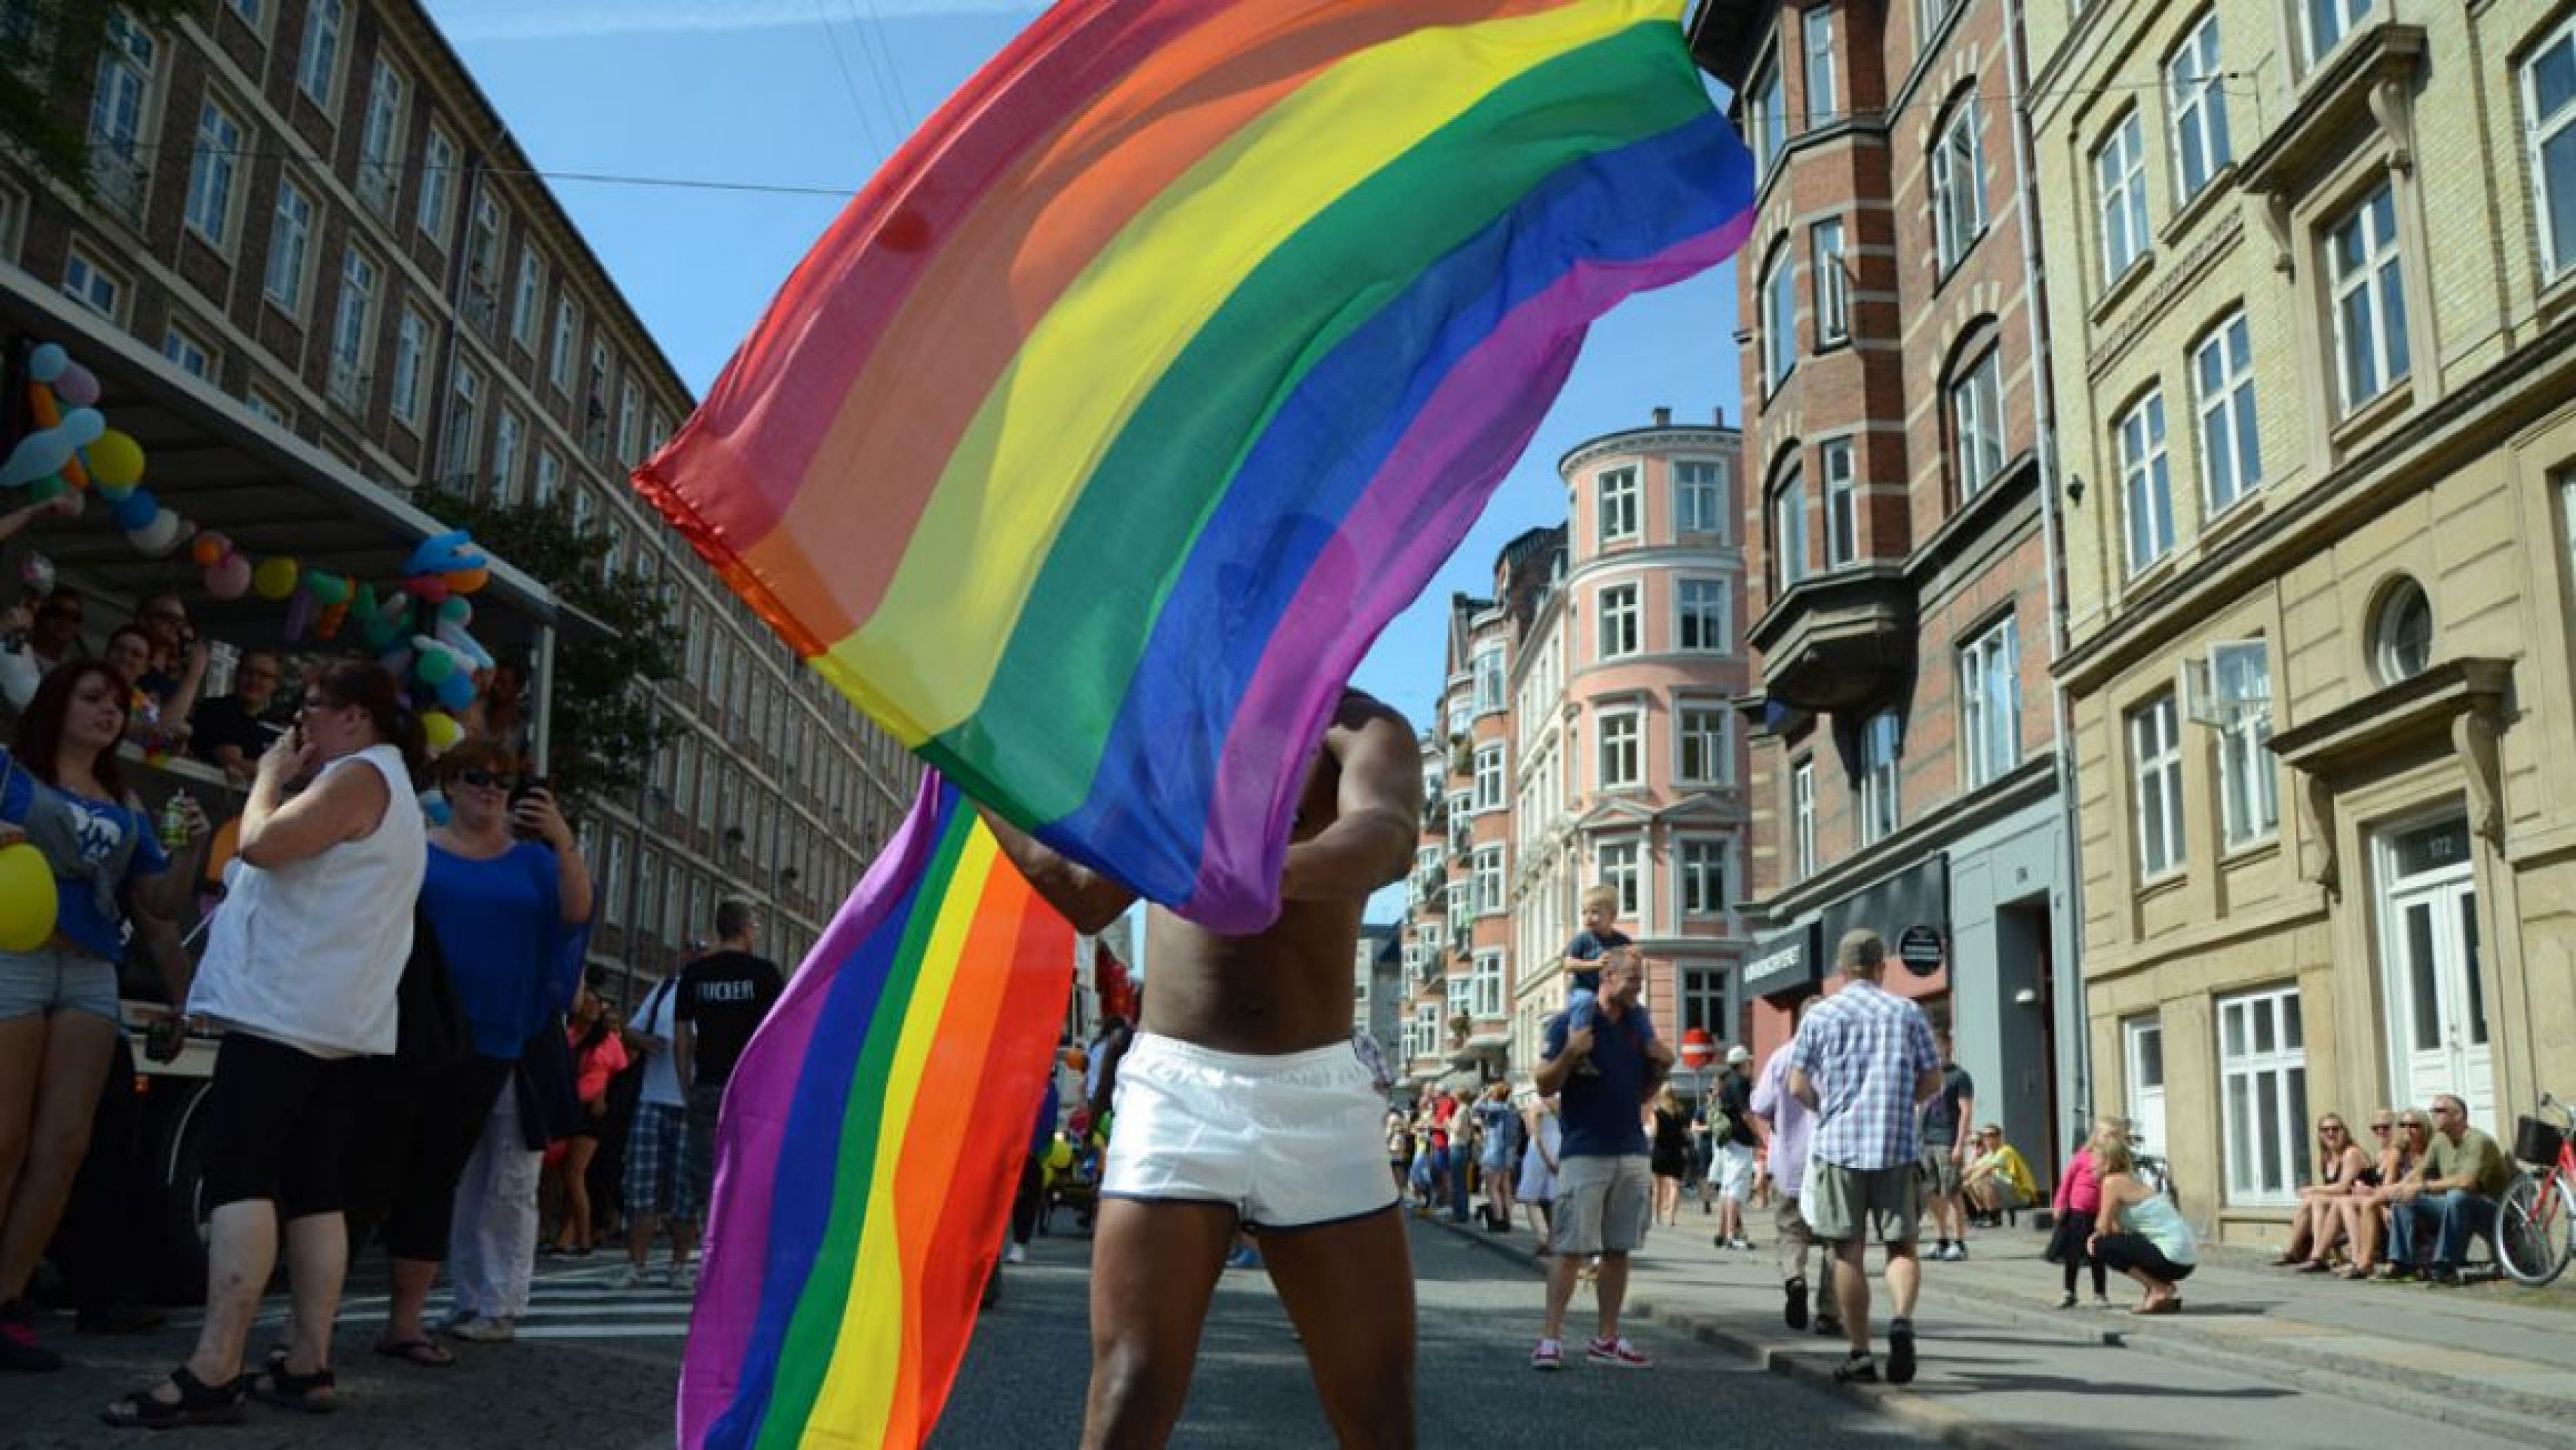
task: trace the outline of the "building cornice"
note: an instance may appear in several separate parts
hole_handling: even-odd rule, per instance
[[[1608,434],[1577,444],[1558,460],[1560,479],[1571,486],[1574,472],[1610,457],[1685,454],[1699,450],[1730,452],[1741,462],[1742,430],[1725,426],[1669,424]]]

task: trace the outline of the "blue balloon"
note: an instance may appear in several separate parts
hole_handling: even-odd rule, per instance
[[[129,531],[139,530],[151,524],[159,513],[159,506],[148,490],[137,488],[122,499],[114,501],[111,506],[111,514],[118,528]]]
[[[48,342],[35,347],[29,355],[27,367],[30,376],[34,381],[51,384],[61,374],[70,362],[66,351],[60,344]]]
[[[461,671],[450,675],[437,686],[437,694],[441,703],[451,712],[460,712],[471,706],[475,697],[475,686],[471,675]]]

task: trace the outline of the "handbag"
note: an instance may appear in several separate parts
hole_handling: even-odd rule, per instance
[[[450,979],[442,950],[425,913],[415,904],[413,944],[397,989],[398,1021],[396,1059],[419,1072],[428,1073],[458,1065],[474,1055],[471,1027]]]
[[[582,1115],[576,1084],[576,1073],[569,1041],[559,1021],[549,1020],[524,1044],[513,1078],[525,1147],[539,1152],[554,1142],[571,1136]]]

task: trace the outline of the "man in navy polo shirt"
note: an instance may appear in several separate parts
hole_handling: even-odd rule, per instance
[[[1652,1361],[1619,1332],[1630,1255],[1645,1240],[1652,1180],[1641,1110],[1657,1094],[1674,1061],[1670,1047],[1650,1035],[1641,1006],[1642,962],[1633,949],[1621,948],[1603,956],[1600,993],[1590,1028],[1573,1029],[1564,1013],[1549,1022],[1535,1083],[1540,1095],[1559,1095],[1562,1141],[1558,1156],[1555,1256],[1551,1262],[1544,1333],[1532,1356],[1532,1368],[1549,1372],[1563,1367],[1562,1324],[1581,1263],[1598,1255],[1598,1333],[1588,1345],[1588,1359],[1620,1368],[1647,1368]]]

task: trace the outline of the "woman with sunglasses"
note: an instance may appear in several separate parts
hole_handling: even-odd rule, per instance
[[[452,1364],[452,1355],[429,1337],[421,1318],[442,1258],[450,1264],[454,1303],[446,1329],[461,1340],[508,1342],[526,1308],[539,1228],[538,1197],[544,1137],[519,1086],[520,1064],[541,1032],[561,1051],[564,1015],[580,980],[582,940],[592,907],[591,881],[571,830],[543,788],[525,789],[517,757],[499,742],[474,737],[445,752],[438,773],[452,816],[431,834],[420,906],[445,959],[453,989],[471,1028],[474,1056],[427,1088],[412,1158],[421,1173],[406,1176],[384,1234],[394,1266],[388,1320],[375,1352],[429,1369]]]
[[[2325,1273],[2331,1269],[2330,1256],[2346,1234],[2341,1202],[2364,1187],[2372,1166],[2369,1155],[2353,1139],[2346,1122],[2338,1115],[2326,1114],[2317,1121],[2315,1159],[2318,1171],[2316,1182],[2302,1186],[2287,1245],[2271,1263],[2274,1267],[2293,1266],[2301,1273]]]
[[[244,1393],[306,1412],[336,1405],[330,1346],[347,1260],[345,1158],[364,1061],[397,1047],[397,989],[414,936],[410,914],[385,908],[418,891],[424,823],[410,781],[421,754],[421,726],[400,701],[392,674],[373,662],[345,661],[328,668],[306,700],[298,725],[262,755],[241,819],[239,845],[187,1004],[190,1014],[224,1029],[211,1084],[202,1109],[210,1224],[207,1311],[193,1354],[161,1383],[106,1407],[109,1425],[151,1428],[239,1421]],[[280,1221],[293,1298],[292,1335],[255,1375],[242,1373],[246,1343],[280,1252]]]
[[[205,836],[205,819],[190,807],[187,851],[174,871],[147,815],[121,781],[115,749],[125,723],[123,683],[100,662],[74,662],[49,673],[19,720],[13,748],[0,754],[0,845],[31,843],[51,868],[58,904],[52,938],[30,952],[0,952],[0,1370],[41,1371],[60,1368],[61,1357],[35,1343],[31,1320],[19,1301],[68,1201],[115,1050],[119,1028],[117,969],[129,923],[139,932],[186,911],[195,845]]]
[[[2338,1203],[2343,1232],[2350,1247],[2350,1263],[2338,1272],[2339,1277],[2354,1280],[2369,1279],[2380,1268],[2379,1253],[2387,1238],[2389,1205],[2412,1195],[2404,1182],[2430,1144],[2430,1117],[2412,1108],[2374,1112],[2370,1129],[2380,1149],[2361,1186]]]

